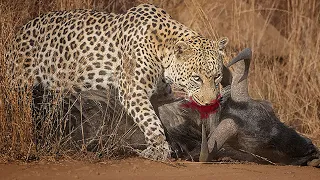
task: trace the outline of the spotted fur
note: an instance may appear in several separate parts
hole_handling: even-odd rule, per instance
[[[171,84],[183,91],[201,105],[208,104],[218,96],[219,92],[218,85],[222,77],[223,50],[227,42],[226,38],[215,41],[207,39],[180,23],[172,19],[164,10],[148,4],[144,4],[130,9],[124,14],[111,14],[89,10],[80,10],[51,12],[35,18],[22,27],[18,33],[8,54],[8,61],[13,65],[9,73],[15,72],[15,78],[23,83],[28,80],[34,80],[34,84],[41,84],[46,88],[53,90],[76,92],[92,89],[108,89],[111,85],[118,89],[120,101],[141,129],[149,146],[143,155],[154,158],[167,158],[170,152],[161,122],[157,116],[149,99],[163,83]],[[156,150],[163,152],[162,157],[154,156]]]

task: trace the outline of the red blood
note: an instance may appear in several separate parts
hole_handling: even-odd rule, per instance
[[[200,114],[200,118],[202,119],[206,119],[210,116],[209,115],[214,113],[217,112],[218,108],[219,108],[220,104],[221,95],[220,95],[216,98],[218,99],[213,100],[209,105],[200,105],[191,98],[193,97],[190,97],[190,101],[181,105],[182,107],[187,108],[193,109],[198,111]]]

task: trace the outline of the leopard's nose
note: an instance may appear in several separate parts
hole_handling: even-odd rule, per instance
[[[203,103],[201,104],[205,105],[209,105],[211,102],[211,100],[205,100],[201,102]]]
[[[205,107],[206,106],[211,104],[213,100],[209,99],[211,100],[206,100],[202,101],[202,103]]]

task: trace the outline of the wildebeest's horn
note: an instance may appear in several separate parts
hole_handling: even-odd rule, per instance
[[[206,162],[208,161],[209,153],[208,145],[207,140],[206,131],[204,122],[202,122],[202,136],[201,149],[200,153],[199,162]]]
[[[247,48],[242,51],[234,58],[227,64],[227,67],[229,67],[241,60],[244,60],[245,64],[245,73],[244,71],[243,75],[238,82],[240,82],[247,78],[249,71],[250,62],[252,57],[252,52],[250,48]]]

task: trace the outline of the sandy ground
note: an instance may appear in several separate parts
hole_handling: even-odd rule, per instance
[[[0,164],[0,179],[5,180],[40,180],[44,179],[48,180],[53,179],[63,180],[82,179],[90,180],[107,179],[180,179],[186,180],[191,179],[220,179],[235,180],[265,179],[280,180],[292,179],[315,180],[320,179],[320,169],[309,167],[287,166],[258,165],[254,164],[207,164],[193,163],[181,161],[177,161],[172,163],[161,163],[139,158],[129,158],[122,160],[117,160],[94,163],[79,161],[64,160],[57,162],[42,162],[44,161],[29,163],[10,163]]]

